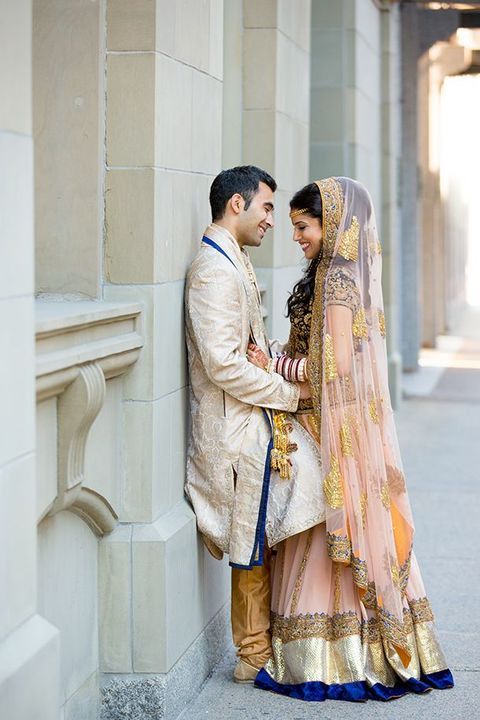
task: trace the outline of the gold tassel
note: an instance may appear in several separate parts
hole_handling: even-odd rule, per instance
[[[332,454],[330,460],[330,469],[326,477],[325,476],[323,487],[325,496],[328,503],[333,509],[340,509],[343,505],[343,493],[342,480],[340,472],[338,460],[335,455]]]
[[[359,338],[368,339],[368,329],[367,327],[365,311],[363,307],[360,307],[356,314],[354,318],[352,327],[353,335]]]
[[[289,433],[292,429],[291,423],[287,421],[286,413],[280,412],[274,412],[274,418],[273,435],[274,445],[271,454],[271,469],[278,472],[281,479],[292,480],[292,464],[288,456],[290,452],[296,451],[298,447],[296,443],[289,442]]]
[[[338,375],[334,353],[333,342],[331,335],[325,333],[325,338],[324,342],[325,346],[325,374],[326,382],[330,382],[336,379]]]

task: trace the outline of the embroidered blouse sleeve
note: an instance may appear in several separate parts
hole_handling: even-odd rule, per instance
[[[337,266],[331,272],[327,280],[326,291],[326,306],[338,305],[342,305],[350,309],[355,312],[359,304],[359,294],[353,274],[346,268]]]

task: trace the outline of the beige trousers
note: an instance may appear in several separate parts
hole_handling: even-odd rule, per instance
[[[237,656],[256,668],[261,668],[272,655],[270,625],[270,568],[271,552],[265,545],[264,562],[263,566],[255,566],[250,570],[232,568],[231,583],[231,618],[233,642],[237,648]]]

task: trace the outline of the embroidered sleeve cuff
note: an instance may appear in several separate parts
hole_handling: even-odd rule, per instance
[[[287,412],[294,412],[297,410],[300,397],[300,388],[298,384],[292,383],[288,383],[289,392],[291,393],[288,403]]]

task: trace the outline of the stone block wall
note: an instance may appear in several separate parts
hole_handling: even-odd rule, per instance
[[[293,193],[304,185],[308,178],[310,22],[311,0],[304,0],[294,3],[283,0],[259,3],[252,0],[245,0],[243,23],[243,117],[242,152],[243,162],[257,164],[269,171],[277,181],[278,187],[275,196],[275,227],[273,233],[269,233],[261,247],[251,252],[260,281],[266,286],[267,325],[271,336],[286,340],[289,328],[284,312],[288,293],[301,274],[301,254],[297,245],[293,243],[288,203]]]

